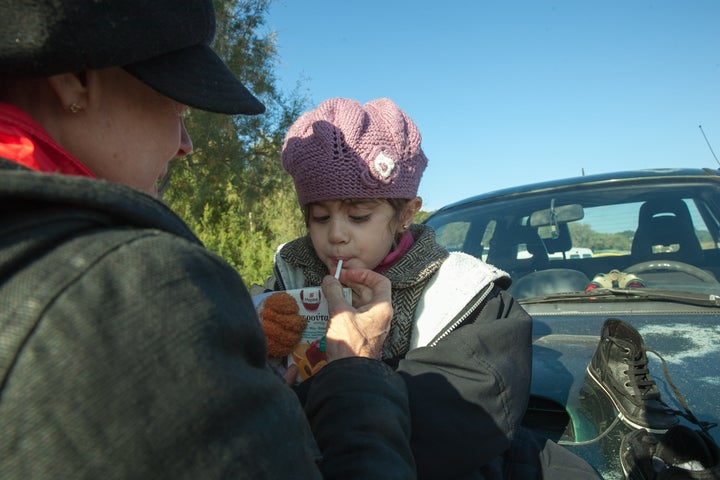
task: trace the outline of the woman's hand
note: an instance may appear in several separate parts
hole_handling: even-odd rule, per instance
[[[322,288],[329,305],[329,319],[326,337],[326,351],[329,362],[342,358],[356,356],[372,358],[380,358],[383,344],[389,330],[393,312],[391,300],[391,284],[389,279],[373,271],[364,269],[342,269],[339,280],[329,275],[323,279]],[[343,285],[350,287],[364,303],[356,309],[344,299],[342,292]]]

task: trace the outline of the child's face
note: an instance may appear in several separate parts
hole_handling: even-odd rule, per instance
[[[365,200],[357,201],[331,200],[309,205],[308,228],[314,248],[319,258],[327,267],[330,272],[334,272],[339,259],[343,259],[343,268],[361,268],[374,269],[389,254],[399,223],[395,210],[386,200]]]

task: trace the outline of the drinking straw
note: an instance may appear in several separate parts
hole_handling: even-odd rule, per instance
[[[343,261],[341,258],[338,262],[336,270],[335,275],[334,275],[336,279],[339,279],[340,274],[343,262]]]

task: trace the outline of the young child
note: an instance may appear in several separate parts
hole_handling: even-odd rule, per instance
[[[504,289],[511,283],[508,274],[474,257],[460,252],[450,253],[436,242],[432,228],[411,222],[423,203],[417,195],[419,183],[428,161],[421,147],[421,136],[414,122],[389,99],[377,99],[362,105],[352,99],[332,98],[300,116],[287,132],[282,155],[283,168],[292,176],[309,234],[281,246],[275,256],[275,276],[265,285],[276,291],[319,285],[324,275],[335,272],[341,260],[343,268],[367,268],[381,273],[391,281],[394,314],[381,356],[403,376],[409,391],[412,420],[412,445],[420,478],[504,478],[504,472],[524,478],[544,470],[536,441],[526,432],[516,438],[529,398],[531,367],[531,318]],[[506,458],[523,459],[520,464],[506,465]],[[577,457],[582,470],[590,467]],[[568,458],[565,450],[558,456]]]
[[[433,230],[425,225],[412,225],[412,220],[423,204],[417,193],[420,180],[427,165],[427,159],[421,148],[421,136],[414,122],[389,99],[378,99],[362,105],[354,100],[335,98],[321,103],[316,109],[300,116],[287,133],[282,155],[283,166],[293,178],[297,195],[309,234],[281,246],[275,256],[275,275],[269,285],[273,291],[319,285],[324,275],[334,272],[340,259],[344,268],[369,268],[381,273],[392,281],[394,314],[390,333],[382,353],[384,360],[403,357],[410,349],[431,344],[452,328],[455,319],[476,317],[495,286],[508,287],[510,280],[506,273],[471,256],[460,253],[450,253],[436,242]]]

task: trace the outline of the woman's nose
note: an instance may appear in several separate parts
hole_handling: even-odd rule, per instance
[[[182,157],[187,155],[191,153],[193,149],[192,141],[185,127],[184,123],[181,119],[181,133],[179,149],[175,157]]]

